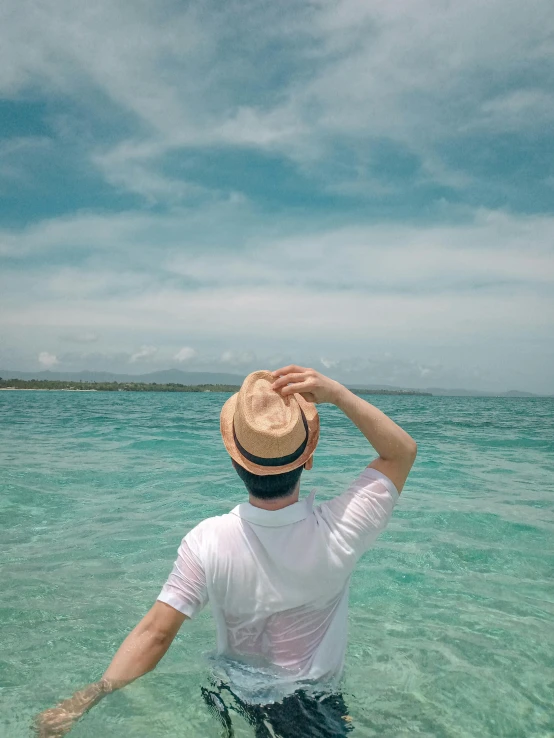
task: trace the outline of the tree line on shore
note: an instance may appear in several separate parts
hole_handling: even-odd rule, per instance
[[[237,392],[240,386],[220,384],[186,385],[175,383],[160,384],[156,383],[126,382],[97,382],[54,380],[36,380],[4,379],[0,378],[0,389],[11,389],[64,390],[85,390],[104,391],[163,392]]]
[[[217,384],[185,385],[177,383],[160,384],[156,383],[128,382],[89,382],[85,381],[4,379],[0,377],[0,389],[68,390],[97,391],[111,392],[115,391],[136,392],[217,392],[234,393],[241,388],[237,385]],[[431,395],[429,393],[412,390],[366,389],[351,389],[355,394],[398,395]]]

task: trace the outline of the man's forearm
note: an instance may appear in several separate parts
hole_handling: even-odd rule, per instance
[[[155,668],[168,649],[173,639],[173,635],[157,632],[144,627],[141,623],[128,635],[116,653],[103,676],[102,680],[117,689],[126,685]]]
[[[43,738],[59,738],[68,732],[76,721],[108,694],[128,684],[153,669],[167,651],[185,617],[180,613],[159,601],[127,637],[119,648],[106,672],[100,680],[78,691],[70,698],[61,702],[56,707],[39,714],[37,722],[38,734]]]
[[[377,408],[356,395],[340,384],[333,402],[357,426],[382,459],[387,460],[393,460],[407,456],[415,456],[416,450],[416,444],[412,437],[386,415]]]
[[[154,668],[165,653],[171,641],[167,643],[152,634],[137,632],[138,627],[127,637],[113,659],[102,679],[79,690],[70,698],[62,701],[56,707],[46,711],[38,717],[37,729],[40,738],[58,738],[68,733],[73,724],[107,695],[123,687]]]

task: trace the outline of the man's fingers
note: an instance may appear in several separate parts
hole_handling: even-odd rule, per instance
[[[52,708],[36,716],[35,727],[40,738],[60,738],[68,732],[75,720],[75,716],[63,709],[59,708]]]
[[[300,383],[297,383],[285,386],[281,391],[281,396],[289,395],[295,393],[300,394],[304,392],[310,392],[313,388],[313,383],[308,380]]]
[[[298,373],[291,373],[277,379],[273,382],[272,386],[274,390],[279,390],[290,383],[302,382],[306,380],[307,377],[306,372],[302,372]]]
[[[277,377],[293,373],[301,373],[307,370],[306,369],[297,365],[289,365],[273,372],[272,373],[274,377]]]

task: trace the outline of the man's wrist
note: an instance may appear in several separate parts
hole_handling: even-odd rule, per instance
[[[103,696],[109,694],[113,691],[113,688],[110,681],[104,678],[101,678],[98,683],[98,685],[100,689],[100,694]]]
[[[102,695],[104,696],[120,689],[126,686],[129,682],[129,680],[121,680],[109,679],[103,676],[99,683],[101,685]]]
[[[342,409],[341,406],[344,400],[350,392],[346,387],[335,380],[333,380],[333,388],[330,394],[330,402],[336,406],[340,409]]]

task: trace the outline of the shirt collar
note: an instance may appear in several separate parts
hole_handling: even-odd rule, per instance
[[[308,497],[304,499],[280,509],[272,511],[259,508],[248,502],[242,503],[236,506],[231,513],[252,524],[268,527],[276,527],[288,525],[298,522],[307,518],[312,512],[315,490],[312,490]]]

